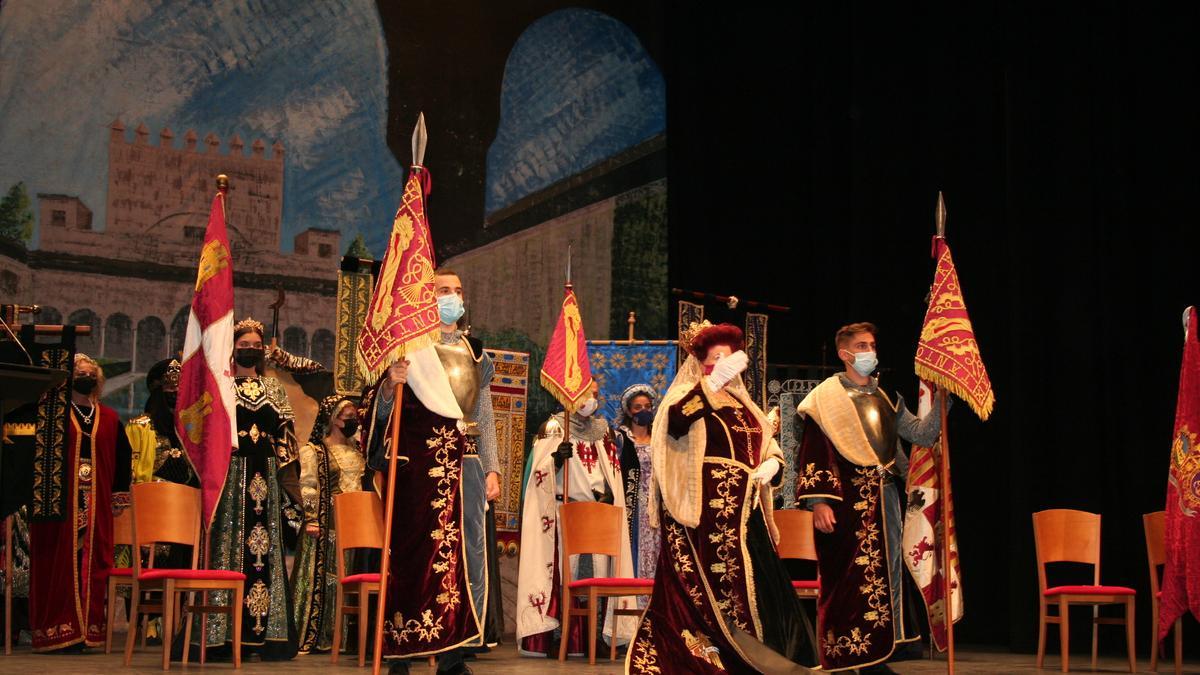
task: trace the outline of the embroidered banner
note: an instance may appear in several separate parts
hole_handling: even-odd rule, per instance
[[[567,409],[573,411],[585,397],[593,381],[587,354],[588,350],[580,310],[573,289],[568,284],[562,304],[560,315],[550,340],[541,372],[541,384]]]
[[[1162,640],[1178,618],[1189,609],[1195,617],[1200,617],[1200,441],[1200,336],[1197,331],[1200,327],[1195,306],[1187,311],[1184,351],[1182,361],[1166,501],[1165,530],[1165,558],[1158,639]]]
[[[612,345],[589,345],[589,353],[592,373],[600,388],[600,410],[612,424],[620,418],[620,397],[627,387],[636,384],[649,384],[657,391],[660,401],[674,375],[677,367],[675,345]]]
[[[497,531],[501,539],[505,539],[504,533],[510,533],[514,540],[520,525],[522,480],[524,473],[525,440],[529,367],[529,353],[500,350],[484,349],[492,360],[495,370],[490,386],[495,421],[499,464],[504,483],[500,500],[494,504]]]
[[[368,310],[370,306],[373,278],[368,268],[361,272],[339,271],[336,306],[335,335],[334,380],[335,391],[343,395],[358,395],[367,384],[356,366],[356,348],[359,334],[366,321]]]
[[[689,326],[694,323],[700,323],[704,318],[705,313],[703,305],[680,300],[678,304],[678,315],[677,330],[681,333]],[[681,342],[678,347],[676,353],[676,363],[681,364],[686,361],[687,355],[684,344]]]
[[[749,359],[749,365],[742,375],[746,387],[753,399],[760,407],[765,407],[767,397],[766,386],[768,317],[764,314],[748,313],[745,318],[745,351]]]

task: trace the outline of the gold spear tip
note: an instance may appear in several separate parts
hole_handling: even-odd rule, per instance
[[[424,162],[424,158],[427,142],[427,134],[424,115],[423,112],[419,112],[418,119],[415,125],[411,141],[413,162],[415,166],[423,166]]]
[[[942,191],[939,190],[935,219],[937,236],[944,237],[945,233],[945,228],[947,220],[947,212]]]
[[[216,177],[216,182],[218,190],[224,190],[228,189],[229,185],[229,180],[228,176],[224,174],[221,174]]]

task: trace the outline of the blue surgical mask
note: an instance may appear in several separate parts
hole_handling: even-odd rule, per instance
[[[654,418],[654,414],[652,410],[647,409],[643,409],[632,415],[633,421],[638,425],[644,427],[649,427]]]
[[[859,352],[853,354],[855,359],[852,366],[855,371],[864,377],[868,376],[875,371],[878,365],[878,360],[875,352]]]
[[[454,293],[438,296],[437,301],[439,309],[440,319],[442,323],[448,325],[456,323],[463,315],[465,311],[464,304],[461,297]]]

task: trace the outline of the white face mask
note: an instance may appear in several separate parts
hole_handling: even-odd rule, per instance
[[[590,417],[597,409],[599,404],[597,399],[593,397],[584,402],[576,411],[581,417]]]
[[[878,360],[875,352],[864,352],[852,353],[854,360],[852,367],[856,372],[865,377],[874,372],[878,365]]]

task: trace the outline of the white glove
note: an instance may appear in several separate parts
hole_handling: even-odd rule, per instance
[[[780,429],[780,415],[778,407],[775,407],[770,410],[766,416],[768,422],[772,428],[772,435],[778,434]]]
[[[739,350],[719,360],[715,365],[712,372],[707,377],[710,390],[716,392],[725,386],[748,367],[749,360],[744,351]]]
[[[751,475],[752,479],[762,485],[768,484],[774,477],[777,473],[781,465],[778,459],[772,457],[764,461],[755,469]]]

